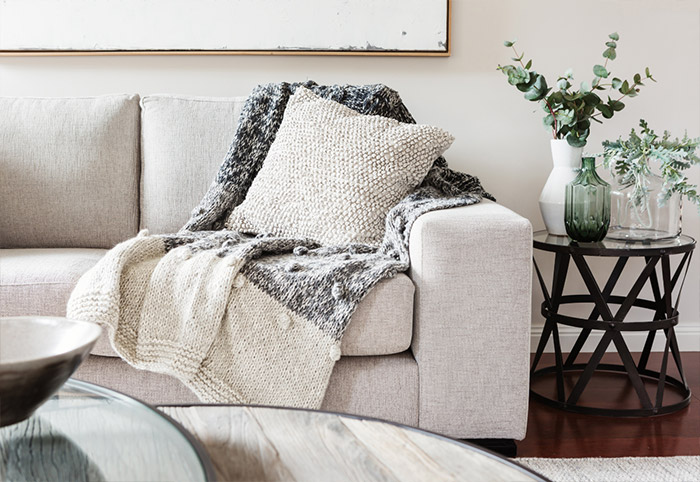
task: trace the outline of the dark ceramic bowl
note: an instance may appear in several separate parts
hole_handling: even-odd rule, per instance
[[[27,418],[44,402],[61,387],[88,354],[100,335],[101,329],[97,324],[52,317],[14,317],[0,319],[0,427],[17,423]]]

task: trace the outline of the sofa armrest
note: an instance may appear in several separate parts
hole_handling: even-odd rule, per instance
[[[414,224],[410,238],[411,277],[416,287],[412,350],[419,367],[419,427],[459,438],[524,438],[527,421],[530,349],[532,230],[529,221],[506,208],[485,199],[481,204],[430,212],[418,218]]]

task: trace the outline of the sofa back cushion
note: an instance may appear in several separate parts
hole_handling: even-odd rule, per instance
[[[0,247],[75,247],[108,248],[136,234],[138,225],[139,121],[138,95],[110,95],[97,97],[73,98],[0,98]]]
[[[191,212],[199,203],[213,180],[234,136],[236,126],[246,97],[215,98],[163,95],[144,96],[141,102],[142,112],[142,165],[141,188],[141,228],[149,230],[151,234],[177,232],[187,221]]]

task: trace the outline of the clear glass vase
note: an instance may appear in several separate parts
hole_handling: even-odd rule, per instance
[[[662,197],[663,179],[658,175],[651,173],[644,178],[635,191],[635,185],[627,186],[616,186],[612,191],[611,225],[607,236],[612,239],[635,241],[647,241],[674,238],[681,234],[681,197],[678,193],[674,193],[669,200],[664,202]]]
[[[566,231],[569,237],[576,241],[587,242],[594,242],[602,240],[607,233],[610,221],[610,210],[611,192],[610,185],[598,176],[595,167],[595,157],[584,157],[582,161],[582,167],[576,178],[566,186],[565,205],[565,221]]]

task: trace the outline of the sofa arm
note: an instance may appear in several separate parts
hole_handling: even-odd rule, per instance
[[[412,350],[419,367],[419,427],[458,438],[524,438],[527,424],[530,348],[532,229],[528,220],[493,202],[485,200],[481,204],[431,212],[417,218],[410,237],[411,278],[416,286]]]

